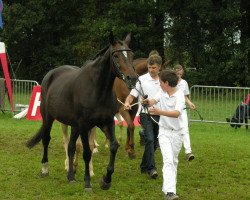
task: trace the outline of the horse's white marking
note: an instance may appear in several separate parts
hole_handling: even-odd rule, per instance
[[[122,51],[123,55],[127,58],[128,57],[127,52],[126,50],[125,52],[125,47],[123,47],[124,51]]]
[[[49,168],[48,162],[44,163],[42,165],[42,174],[48,174],[48,166]]]
[[[127,59],[127,51],[122,51],[122,52]]]

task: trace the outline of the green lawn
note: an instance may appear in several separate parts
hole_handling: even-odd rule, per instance
[[[41,143],[31,150],[25,148],[25,142],[37,131],[40,126],[41,122],[12,119],[10,115],[0,113],[0,199],[92,199],[100,200],[105,199],[109,200],[128,199],[133,200],[138,199],[164,199],[161,191],[162,181],[162,160],[160,150],[156,150],[156,159],[159,175],[157,180],[150,180],[145,175],[141,175],[139,170],[140,160],[144,149],[139,144],[138,127],[136,130],[135,139],[136,143],[135,148],[137,156],[135,160],[130,160],[125,154],[123,142],[118,151],[116,159],[115,170],[110,190],[106,191],[101,190],[99,186],[100,177],[105,173],[109,158],[109,150],[102,145],[105,135],[98,130],[97,136],[97,140],[100,145],[98,154],[94,154],[93,159],[95,176],[91,179],[93,192],[86,192],[83,188],[83,162],[80,157],[79,169],[76,175],[77,183],[73,184],[68,183],[64,169],[64,161],[65,157],[62,134],[58,122],[54,123],[53,129],[51,135],[52,139],[50,144],[49,153],[50,173],[48,177],[40,179],[39,174],[41,166],[42,151],[42,147]],[[194,153],[196,157],[192,162],[187,162],[182,148],[179,158],[177,192],[181,200],[205,200],[214,199],[219,200],[250,199],[250,192],[249,188],[250,182],[250,130],[246,131],[245,126],[237,130],[233,129],[228,125],[224,125],[201,123],[192,123],[190,128],[192,147]]]

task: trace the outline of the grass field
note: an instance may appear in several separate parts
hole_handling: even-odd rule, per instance
[[[144,149],[139,144],[138,127],[136,130],[135,139],[136,143],[135,148],[137,154],[137,158],[133,160],[129,160],[124,151],[124,143],[122,143],[118,151],[116,159],[115,170],[110,190],[106,191],[101,190],[99,186],[100,177],[105,173],[109,158],[109,150],[103,147],[104,135],[99,131],[97,134],[97,140],[100,145],[98,154],[94,154],[93,159],[95,176],[91,179],[93,192],[87,192],[83,190],[83,162],[80,158],[79,169],[76,175],[77,183],[73,184],[68,184],[64,167],[64,161],[65,157],[62,134],[58,123],[54,123],[53,129],[51,135],[52,139],[50,144],[49,153],[50,173],[48,177],[44,178],[39,177],[41,167],[42,149],[41,143],[31,150],[25,148],[25,142],[37,131],[40,126],[41,122],[28,121],[24,119],[20,120],[12,119],[10,115],[0,113],[0,199],[52,199],[59,200],[63,199],[118,200],[122,199],[129,200],[145,199],[152,200],[164,199],[161,191],[162,181],[162,160],[160,150],[156,150],[156,159],[159,176],[156,180],[148,179],[145,175],[141,175],[139,169],[140,160]],[[228,125],[223,125],[199,123],[192,123],[190,128],[191,136],[192,148],[196,158],[191,162],[186,162],[183,148],[179,157],[177,193],[181,200],[211,200],[209,199],[221,200],[250,199],[250,130],[246,131],[245,126],[238,130],[234,130]]]

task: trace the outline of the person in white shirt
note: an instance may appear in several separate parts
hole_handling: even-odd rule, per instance
[[[192,111],[193,110],[196,108],[195,104],[192,103],[189,98],[189,93],[190,95],[188,84],[186,80],[182,79],[182,77],[184,73],[183,67],[179,64],[174,66],[174,69],[179,79],[178,81],[177,88],[181,89],[183,92],[185,96],[185,102],[189,107]],[[187,112],[185,108],[184,113],[185,129],[185,133],[183,136],[183,144],[185,151],[187,161],[192,161],[195,157],[193,153],[192,152],[190,138],[189,129]]]
[[[144,149],[142,160],[140,166],[141,173],[146,173],[151,178],[155,179],[158,175],[156,168],[155,163],[154,153],[157,147],[158,141],[158,130],[159,128],[157,122],[160,120],[158,115],[151,116],[148,112],[148,107],[142,105],[140,115],[140,122],[143,129],[143,136],[145,144]],[[125,109],[131,109],[130,105],[135,98],[139,97],[139,102],[146,94],[149,98],[153,98],[160,89],[160,84],[158,75],[162,64],[162,59],[159,55],[154,53],[150,55],[147,61],[148,69],[148,73],[144,74],[145,75],[140,76],[135,88],[131,90],[130,94],[127,97],[124,106]]]
[[[160,115],[159,126],[159,136],[158,134],[159,143],[163,159],[163,166],[162,170],[163,174],[163,185],[162,190],[164,193],[164,200],[174,200],[179,198],[176,194],[177,171],[178,161],[178,156],[181,149],[182,143],[182,136],[185,132],[184,126],[185,128],[184,117],[183,113],[185,106],[185,99],[183,91],[177,88],[178,78],[174,70],[164,70],[159,73],[160,81],[160,85],[162,89],[156,95],[153,99],[144,99],[143,103],[151,106],[149,109],[149,113],[152,115]],[[160,105],[156,107],[152,106],[158,103]]]

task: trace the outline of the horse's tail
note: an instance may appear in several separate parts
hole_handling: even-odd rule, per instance
[[[32,148],[40,142],[43,136],[43,127],[41,127],[37,133],[31,138],[26,142],[26,146],[31,149]]]

